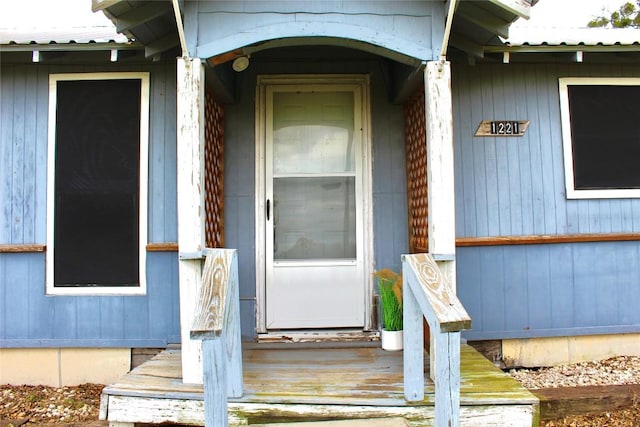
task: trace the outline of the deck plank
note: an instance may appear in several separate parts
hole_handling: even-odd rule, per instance
[[[429,425],[433,412],[435,390],[427,371],[425,375],[425,398],[419,402],[408,402],[404,399],[402,357],[402,352],[386,352],[376,347],[348,348],[297,348],[293,347],[253,348],[243,350],[244,390],[243,397],[229,399],[229,415],[259,420],[276,411],[284,419],[292,419],[297,414],[322,419],[346,417],[351,414],[351,418],[397,416],[407,416],[412,426]],[[203,385],[182,383],[180,350],[170,349],[162,352],[121,378],[117,383],[107,386],[103,393],[109,397],[107,416],[110,420],[121,420],[135,415],[135,411],[156,413],[159,406],[165,408],[160,418],[169,416],[169,407],[180,408],[196,419],[203,415],[197,414],[203,407]],[[479,425],[501,425],[482,423],[507,417],[534,418],[539,400],[471,347],[461,345],[461,417],[483,421]]]
[[[301,403],[337,403],[364,404],[375,401],[378,405],[404,405],[402,373],[402,358],[397,354],[370,348],[333,349],[269,350],[256,350],[248,352],[245,358],[245,395],[243,399],[255,402]]]
[[[268,403],[340,403],[409,406],[403,397],[402,358],[401,352],[386,352],[374,347],[359,348],[285,349],[250,349],[244,351],[244,396],[230,401]],[[116,383],[107,387],[104,392],[111,395],[181,397],[202,400],[203,386],[181,383],[180,350],[170,349],[163,352],[136,368]],[[461,405],[501,403],[529,404],[537,402],[534,396],[469,346],[462,346],[461,357]],[[433,405],[434,385],[426,376],[424,405]]]

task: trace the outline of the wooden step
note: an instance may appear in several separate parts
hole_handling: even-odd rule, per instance
[[[394,418],[357,419],[349,420],[326,421],[308,422],[284,423],[270,424],[258,424],[253,427],[408,427],[409,425],[405,418]]]
[[[425,400],[413,403],[406,401],[403,391],[403,366],[401,352],[387,352],[377,347],[328,348],[298,347],[243,348],[243,366],[244,380],[242,397],[229,399],[228,406],[229,425],[245,425],[251,423],[302,423],[317,420],[331,420],[384,419],[376,424],[366,422],[355,427],[385,427],[394,417],[408,420],[401,427],[434,425],[434,385],[429,381],[425,386]],[[151,422],[155,423],[170,422],[175,424],[204,425],[203,387],[181,381],[181,354],[178,349],[164,351],[103,390],[102,419],[132,423]],[[471,347],[464,344],[461,348],[461,425],[484,427],[488,425],[530,427],[537,417],[539,400]],[[327,427],[316,424],[310,427]]]

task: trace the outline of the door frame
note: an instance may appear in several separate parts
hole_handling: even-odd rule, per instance
[[[360,110],[362,115],[362,177],[363,231],[362,242],[363,270],[362,274],[364,290],[364,331],[375,330],[373,306],[373,279],[372,275],[374,266],[373,257],[373,204],[372,181],[372,155],[369,75],[304,75],[300,74],[288,75],[281,75],[262,75],[257,77],[255,112],[255,190],[255,244],[256,288],[256,333],[267,334],[266,317],[266,210],[265,202],[266,198],[265,154],[266,150],[266,88],[279,85],[337,85],[342,84],[359,85],[362,94]],[[318,336],[319,330],[308,331]],[[332,331],[326,330],[327,335]]]

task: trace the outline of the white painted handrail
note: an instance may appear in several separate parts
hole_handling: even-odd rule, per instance
[[[435,426],[459,427],[460,395],[460,330],[471,328],[471,319],[443,276],[438,266],[431,255],[424,253],[402,256],[403,283],[404,365],[404,380],[405,398],[409,401],[420,401],[424,399],[424,359],[423,316],[427,320],[435,347],[429,350],[435,353],[435,358],[431,357],[430,371],[435,383]]]
[[[193,324],[190,332],[191,338],[202,340],[205,427],[224,427],[228,426],[227,397],[241,397],[243,392],[239,295],[239,288],[237,266],[237,251],[233,249],[207,249],[203,251],[205,262],[203,270],[201,291],[197,302]]]

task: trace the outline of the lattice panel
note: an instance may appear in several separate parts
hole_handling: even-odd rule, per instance
[[[205,147],[204,151],[205,163],[205,238],[207,247],[218,248],[224,247],[224,111],[223,106],[216,102],[212,94],[208,90],[205,95]]]
[[[427,165],[426,136],[425,109],[425,95],[423,89],[405,103],[404,108],[407,180],[407,191],[409,218],[409,248],[411,253],[428,252],[428,238]]]

